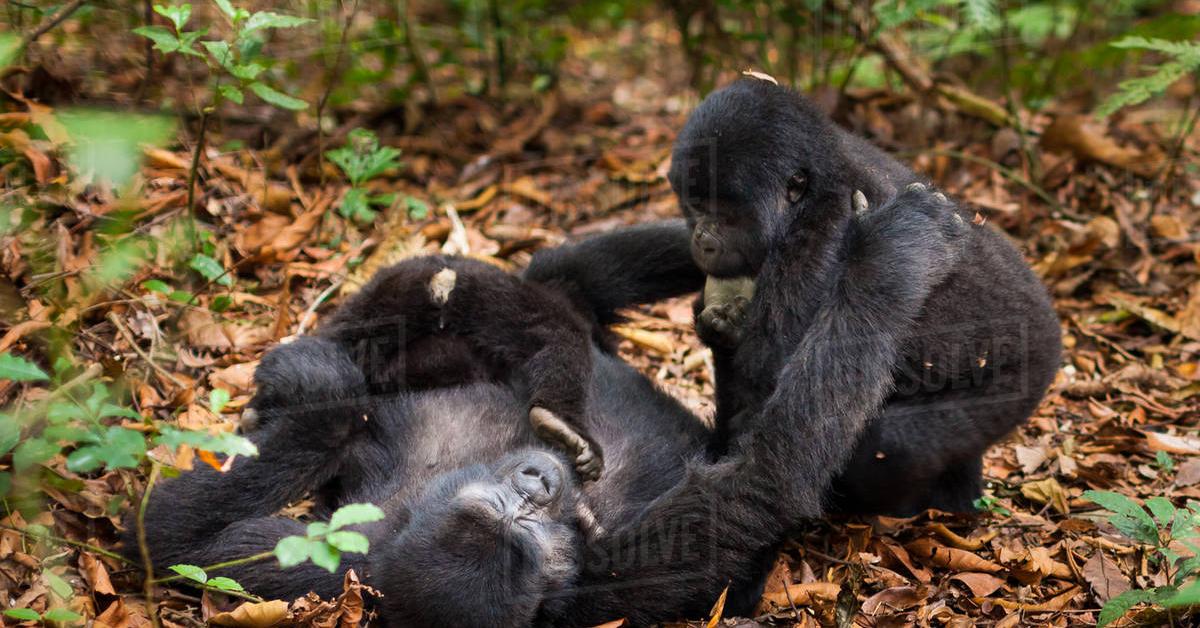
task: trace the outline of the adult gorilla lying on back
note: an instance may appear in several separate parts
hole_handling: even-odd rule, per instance
[[[148,553],[155,565],[218,563],[270,550],[282,536],[305,533],[303,523],[274,515],[281,507],[312,492],[322,513],[352,502],[373,502],[385,510],[386,520],[359,527],[372,541],[368,555],[344,554],[340,571],[352,568],[385,596],[375,606],[387,625],[591,625],[622,616],[639,625],[670,618],[702,616],[725,587],[731,586],[728,612],[745,612],[756,599],[773,552],[800,518],[819,515],[820,490],[795,484],[793,466],[810,443],[806,435],[783,423],[759,422],[734,438],[729,456],[716,463],[705,460],[707,432],[680,405],[623,362],[594,346],[583,426],[605,451],[606,469],[597,481],[580,485],[559,451],[540,444],[525,418],[531,402],[521,382],[457,381],[455,386],[371,395],[368,378],[337,337],[304,337],[267,353],[255,376],[260,388],[253,401],[261,428],[250,436],[261,452],[257,458],[237,460],[225,474],[205,466],[160,484],[151,493],[144,519]],[[641,241],[660,239],[663,265],[633,263],[617,248],[605,250],[587,242],[542,256],[530,274],[566,292],[597,321],[610,320],[615,307],[678,293],[699,281],[685,251],[675,251],[676,228],[643,230]],[[288,599],[313,591],[330,597],[339,591],[343,576],[306,563],[286,570],[259,562],[219,570],[262,597]],[[817,368],[886,370],[887,365],[863,364],[863,352],[851,345],[836,353],[819,348],[809,356]],[[844,329],[849,336],[906,331],[857,318]],[[368,285],[346,308],[383,297],[386,276]],[[928,243],[953,240],[953,234],[932,223],[923,233],[905,232]],[[921,212],[930,199],[912,192],[895,200]],[[458,260],[457,271],[485,275],[499,271]],[[135,556],[139,552],[132,515],[124,551]],[[849,268],[845,280],[870,283],[875,275]],[[920,301],[888,303],[890,309],[914,313]],[[837,394],[815,382],[814,395]],[[504,298],[521,301],[519,285]]]

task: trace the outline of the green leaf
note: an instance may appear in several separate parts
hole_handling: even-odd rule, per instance
[[[336,530],[349,525],[379,521],[384,519],[385,515],[382,509],[370,503],[357,503],[343,506],[335,511],[330,520],[330,528]]]
[[[162,146],[173,134],[175,121],[166,116],[133,114],[126,112],[101,111],[84,109],[75,109],[57,112],[57,117],[66,129],[72,141],[69,153],[71,165],[80,173],[92,173],[97,177],[119,186],[128,181],[138,169],[144,157],[143,145]],[[140,247],[136,239],[124,239],[121,257],[128,257],[136,253],[134,246]],[[116,258],[109,263],[122,261]]]
[[[247,21],[241,32],[242,35],[261,29],[268,28],[292,28],[312,22],[311,19],[280,14],[267,11],[253,13]]]
[[[220,10],[228,17],[232,19],[235,14],[235,10],[229,0],[214,0]]]
[[[198,449],[226,455],[255,456],[259,455],[257,448],[250,440],[242,436],[228,432],[221,432],[213,434],[203,430],[183,430],[167,426],[162,428],[160,434],[155,440],[155,445],[163,445],[171,449],[176,449],[181,445],[186,444]]]
[[[263,100],[273,105],[286,109],[298,111],[306,109],[309,105],[304,101],[282,93],[258,81],[249,84],[249,89]]]
[[[170,570],[182,576],[187,579],[203,584],[208,582],[208,577],[205,571],[201,568],[197,566],[188,564],[177,564],[169,567]]]
[[[1146,500],[1145,505],[1158,522],[1159,526],[1164,528],[1172,522],[1176,512],[1175,508],[1170,500],[1161,496],[1156,496]]]
[[[74,595],[74,589],[68,582],[48,569],[44,569],[42,575],[49,589],[61,599],[68,600]]]
[[[258,63],[246,63],[231,65],[227,69],[233,76],[242,81],[254,81],[266,68]]]
[[[38,621],[40,617],[39,613],[29,608],[15,608],[11,609],[5,609],[2,615],[22,621]]]
[[[141,284],[143,288],[148,291],[164,294],[168,294],[172,292],[172,288],[166,283],[160,280],[153,279],[145,281]]]
[[[87,415],[86,410],[73,402],[59,402],[52,403],[47,412],[47,418],[50,423],[59,424],[74,420],[86,419]]]
[[[11,486],[12,479],[10,472],[0,472],[0,498],[8,496]]]
[[[221,263],[209,256],[202,253],[196,253],[190,261],[189,266],[198,272],[206,279],[224,286],[230,286],[234,283],[231,275],[227,273]]]
[[[984,30],[989,30],[995,27],[999,22],[999,18],[993,0],[963,0],[963,12],[969,25]]]
[[[222,409],[227,405],[231,398],[229,391],[221,388],[215,388],[210,392],[209,399],[210,410],[215,414],[219,415]]]
[[[232,55],[230,49],[229,43],[221,40],[215,40],[211,41],[203,41],[199,43],[208,51],[221,66],[226,67],[232,62]]]
[[[17,446],[13,454],[13,470],[19,472],[50,459],[62,449],[55,443],[39,438],[28,438]]]
[[[10,65],[16,57],[21,45],[21,39],[12,33],[0,33],[0,71]]]
[[[144,26],[133,29],[133,33],[150,39],[154,44],[154,48],[166,54],[172,53],[178,51],[181,46],[179,39],[174,33],[164,27],[163,26]]]
[[[406,196],[404,200],[410,220],[423,220],[427,218],[429,214],[429,205],[424,201],[415,197],[410,196]]]
[[[274,548],[274,553],[282,568],[288,568],[302,563],[309,559],[311,542],[306,538],[298,536],[288,536],[281,539]]]
[[[342,530],[329,533],[326,538],[327,542],[342,552],[367,553],[369,549],[369,539],[363,534],[358,532]]]
[[[368,192],[361,188],[353,187],[346,190],[338,209],[338,213],[348,219],[365,224],[374,220],[377,213],[370,209]]]
[[[1102,628],[1123,616],[1129,610],[1140,603],[1152,601],[1154,596],[1153,590],[1146,590],[1132,589],[1122,593],[1105,603],[1098,618],[1097,628]]]
[[[60,623],[65,623],[81,621],[84,618],[80,615],[62,607],[57,607],[45,612],[42,617],[45,621]]]
[[[82,473],[90,472],[103,466],[107,469],[126,468],[136,468],[147,450],[145,440],[140,432],[119,426],[110,426],[97,434],[97,441],[93,444],[81,447],[67,456],[67,468],[73,472]]]
[[[20,435],[20,426],[14,418],[8,414],[0,413],[0,456],[2,456],[16,446],[19,441]]]
[[[310,541],[311,547],[310,551],[311,553],[310,557],[313,563],[323,568],[332,573],[336,571],[340,563],[340,554],[339,550],[326,542],[318,541]]]
[[[240,89],[231,85],[221,84],[218,89],[223,98],[239,105],[243,104],[244,100],[244,95]]]
[[[1114,513],[1109,519],[1110,523],[1125,535],[1135,540],[1152,545],[1159,545],[1158,529],[1154,521],[1146,511],[1131,498],[1121,494],[1109,491],[1096,491],[1090,490],[1084,492],[1083,497]]]
[[[0,379],[6,379],[14,381],[39,381],[48,379],[47,374],[34,364],[9,352],[0,353]]]
[[[231,591],[242,592],[245,590],[241,584],[231,578],[225,577],[214,577],[207,582],[208,585],[224,591]]]
[[[192,8],[190,4],[185,3],[177,6],[170,6],[154,5],[152,10],[171,21],[175,27],[177,31],[181,30],[188,20],[192,12]]]
[[[310,522],[306,527],[306,536],[310,539],[317,539],[328,533],[331,529],[328,522]]]

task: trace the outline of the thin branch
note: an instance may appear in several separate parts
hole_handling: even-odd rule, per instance
[[[274,557],[274,551],[265,551],[260,553],[238,559],[231,560],[199,567],[206,572],[215,571],[221,569],[260,561]],[[177,574],[177,575],[154,579],[153,583],[158,584],[167,583],[185,578],[185,576]]]
[[[295,335],[302,335],[306,330],[308,326],[308,321],[313,318],[318,307],[326,300],[345,282],[345,277],[342,277],[326,288],[310,305],[301,317],[299,325]]]
[[[48,540],[57,543],[65,544],[80,548],[127,564],[136,564],[124,556],[116,553],[85,542],[76,541],[62,537],[49,534],[42,534],[20,529],[7,525],[0,525],[0,529],[12,531],[34,540]]]
[[[146,575],[143,585],[146,611],[154,628],[161,628],[155,606],[154,595],[153,565],[149,550],[144,522],[150,496],[155,483],[161,472],[161,465],[158,461],[151,459],[152,468],[139,507],[136,518],[136,532],[143,569]]]
[[[353,21],[359,11],[359,1],[355,0],[351,12],[346,16],[334,62],[331,66],[327,68],[325,79],[325,90],[316,106],[318,148],[317,152],[319,181],[321,186],[325,186],[325,176],[324,159],[325,145],[324,128],[322,122],[323,111],[331,94],[341,75],[341,68],[348,37]]]
[[[35,41],[42,35],[53,29],[66,19],[83,5],[88,0],[73,0],[64,6],[35,29],[23,37],[18,47],[18,50],[23,50]]]
[[[109,311],[108,317],[123,338],[131,345],[134,350],[142,359],[148,363],[150,367],[165,378],[172,382],[182,390],[190,387],[159,365],[139,346],[129,330],[119,319],[115,312]]]

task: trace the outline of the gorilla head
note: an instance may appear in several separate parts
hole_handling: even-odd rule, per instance
[[[722,278],[757,274],[769,250],[779,245],[795,218],[816,212],[841,211],[850,204],[848,192],[843,203],[832,202],[845,186],[839,183],[844,170],[833,124],[798,94],[764,80],[746,78],[708,96],[691,115],[675,143],[669,177],[692,232],[692,251],[696,264],[708,275]]]
[[[543,604],[571,585],[578,573],[580,535],[573,509],[580,494],[571,474],[558,458],[538,449],[513,453],[490,465],[475,465],[440,476],[425,492],[412,510],[415,514],[401,534],[385,540],[378,551],[395,559],[378,572],[377,586],[386,591],[404,591],[404,595],[382,600],[385,616],[404,619],[414,625],[436,625],[452,618],[460,625],[514,626],[531,624],[538,611],[554,612]],[[456,590],[454,597],[445,595],[448,584]]]

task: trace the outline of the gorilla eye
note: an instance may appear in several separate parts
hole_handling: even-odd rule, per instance
[[[787,198],[789,203],[795,204],[800,200],[806,190],[807,182],[807,178],[803,172],[797,172],[788,179],[787,186]]]

